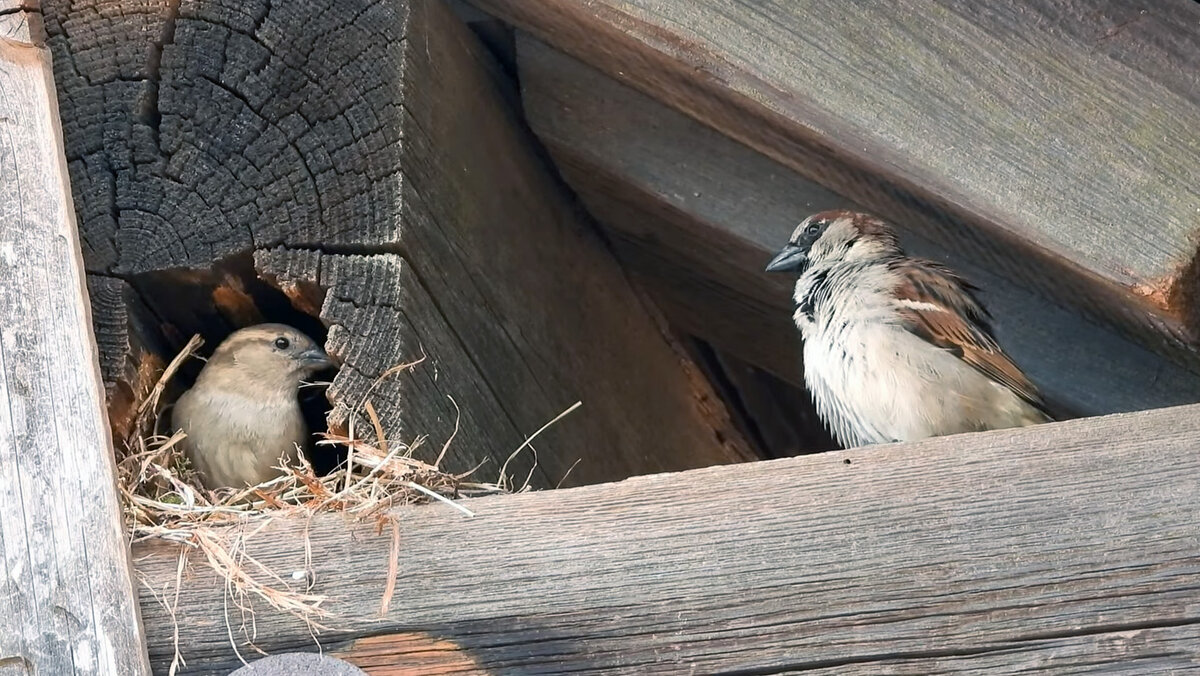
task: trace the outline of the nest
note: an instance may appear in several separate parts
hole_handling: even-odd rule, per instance
[[[169,364],[155,386],[138,405],[136,422],[117,459],[117,473],[125,520],[134,542],[156,540],[180,544],[180,558],[173,596],[176,602],[189,557],[197,555],[224,580],[228,603],[242,612],[241,633],[254,645],[244,619],[252,616],[251,601],[256,597],[278,611],[290,613],[307,622],[315,638],[330,617],[326,596],[311,591],[311,573],[276,572],[247,554],[245,543],[275,516],[309,516],[322,512],[336,512],[375,522],[380,531],[391,525],[394,549],[389,563],[389,580],[381,600],[381,611],[386,612],[394,587],[400,534],[387,512],[389,507],[429,500],[442,501],[471,517],[472,513],[453,498],[506,491],[507,480],[502,469],[498,484],[468,482],[468,475],[448,474],[437,469],[455,435],[445,443],[436,462],[430,465],[411,456],[426,441],[423,437],[408,443],[389,442],[370,400],[362,402],[362,411],[374,429],[374,442],[356,438],[352,424],[347,436],[327,434],[317,444],[345,446],[347,462],[326,476],[318,476],[307,459],[294,466],[281,465],[281,475],[266,483],[242,489],[205,489],[179,447],[184,433],[160,434],[164,417],[163,393],[181,365],[194,356],[202,341],[196,335]],[[142,580],[174,617],[170,588],[157,590]],[[416,367],[419,361],[390,368],[379,380]],[[170,670],[172,675],[183,662],[176,644],[176,654]],[[234,627],[227,615],[226,626],[235,652]]]

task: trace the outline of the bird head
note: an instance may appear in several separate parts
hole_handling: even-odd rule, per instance
[[[265,323],[238,330],[225,339],[217,348],[200,375],[201,379],[221,378],[233,385],[260,384],[277,386],[283,388],[296,387],[303,378],[334,365],[323,349],[304,333],[288,325],[273,323]]]
[[[896,254],[900,251],[897,238],[891,227],[884,221],[868,214],[843,210],[833,210],[817,213],[807,218],[797,227],[788,243],[767,265],[766,272],[793,272],[803,273],[813,262],[822,262],[868,260]]]

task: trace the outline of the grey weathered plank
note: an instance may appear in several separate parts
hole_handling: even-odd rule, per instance
[[[334,630],[324,643],[392,632],[423,632],[457,645],[482,669],[528,673],[577,670],[591,673],[718,672],[759,673],[845,664],[870,672],[874,664],[901,661],[911,670],[977,671],[974,664],[1004,666],[1003,651],[1032,655],[1048,645],[1076,646],[1056,652],[1077,666],[1117,659],[1104,647],[1130,643],[1128,658],[1178,655],[1172,662],[1200,659],[1200,645],[1173,639],[1160,646],[1155,637],[1192,636],[1200,620],[1195,603],[1200,581],[1200,455],[1200,406],[1189,406],[994,432],[630,479],[620,483],[469,501],[474,519],[438,504],[400,510],[400,580],[387,617],[377,617],[392,538],[333,515],[298,521],[277,520],[249,544],[249,552],[282,571],[304,568],[304,532],[310,536],[318,591],[333,596]],[[223,630],[221,583],[199,568],[181,589],[179,620],[190,668],[204,674],[234,664]],[[259,646],[268,650],[305,644],[306,630],[291,618],[260,611],[256,617]],[[175,551],[161,545],[136,548],[140,570],[160,585],[175,579]],[[166,617],[152,600],[143,599],[154,659],[160,665],[170,651]]]
[[[1181,626],[1134,628],[1109,631],[1101,630],[1091,635],[1061,637],[1032,635],[1020,645],[968,656],[940,655],[933,651],[916,659],[896,657],[865,663],[845,663],[812,669],[779,673],[830,676],[860,671],[900,675],[929,676],[970,673],[989,674],[1130,674],[1178,674],[1200,672],[1200,658],[1196,653],[1196,645],[1200,644],[1200,624],[1189,623]]]
[[[104,413],[104,395],[90,323],[83,269],[67,177],[49,52],[35,33],[31,42],[0,38],[0,228],[0,412],[0,672],[52,674],[145,674],[149,669],[114,480],[114,456]]]
[[[775,162],[522,33],[517,42],[524,104],[531,125],[548,147],[564,175],[609,234],[622,261],[646,280],[675,324],[797,384],[803,383],[798,335],[791,323],[790,281],[760,272],[764,262],[786,241],[798,220],[819,209],[855,205]],[[994,315],[1001,341],[1053,401],[1067,410],[1089,415],[1153,408],[1200,401],[1200,376],[990,270],[986,263],[962,251],[945,249],[906,229],[902,239],[912,253],[946,262],[982,288],[982,297]]]
[[[413,334],[437,336],[449,354],[431,354],[431,361],[466,360],[459,368],[427,369],[429,378],[469,378],[424,389],[411,379],[389,378],[376,389],[378,411],[386,429],[413,429],[415,421],[429,422],[430,446],[438,450],[455,429],[454,408],[445,397],[418,396],[438,389],[487,394],[475,409],[479,427],[464,434],[480,444],[450,446],[460,465],[485,455],[495,459],[480,475],[493,479],[499,464],[530,434],[576,402],[584,406],[539,437],[540,487],[554,486],[579,459],[567,482],[585,483],[745,459],[749,455],[711,391],[665,339],[606,248],[535,151],[495,79],[498,69],[470,32],[437,0],[301,0],[286,3],[156,2],[110,5],[103,0],[51,1],[46,17],[70,119],[65,130],[90,271],[125,278],[181,341],[197,331],[214,341],[249,318],[316,321],[322,302],[283,308],[277,316],[265,305],[227,316],[209,311],[212,282],[231,267],[247,289],[259,281],[249,261],[256,252],[306,251],[388,258],[405,277],[373,283],[408,285],[402,297],[426,299]],[[355,313],[356,331],[338,347],[357,358],[331,392],[341,424],[372,384],[365,375],[387,369],[398,345],[417,357],[412,335],[395,337],[399,313],[383,304]],[[657,443],[660,453],[634,452]]]
[[[44,37],[38,5],[38,0],[0,0],[0,37],[25,42],[29,42],[35,39],[41,41]]]
[[[499,403],[525,434],[533,432],[577,400],[584,402],[579,413],[548,429],[540,439],[539,462],[555,483],[568,475],[566,485],[586,484],[650,472],[670,471],[751,458],[709,387],[664,336],[597,235],[533,151],[534,138],[518,122],[491,79],[494,66],[479,43],[442,3],[412,2],[414,16],[407,47],[412,55],[405,73],[404,190],[408,223],[396,236],[417,276],[486,378]]]
[[[1200,5],[1183,0],[1143,5],[1173,29],[1174,49],[1128,50],[1116,59],[1087,32],[1059,28],[1083,12],[1093,22],[1106,23],[1124,2],[1072,3],[1073,7],[1110,7],[1112,11],[1036,12],[1023,0],[990,3],[987,12],[964,0],[909,0],[882,5],[839,1],[746,3],[723,0],[684,2],[656,0],[473,0],[476,5],[503,18],[871,208],[892,213],[947,248],[970,250],[997,270],[1189,360],[1198,325],[1192,272],[1200,193],[1200,142],[1190,130],[1200,127],[1196,95],[1182,95],[1197,84],[1170,58],[1200,46]]]
[[[321,292],[315,294],[320,316],[330,326],[326,349],[342,365],[329,388],[329,398],[336,403],[330,416],[331,425],[345,431],[351,418],[356,420],[357,436],[374,436],[363,406],[368,399],[378,411],[404,411],[401,415],[383,422],[388,439],[409,444],[424,435],[429,438],[413,455],[432,464],[447,443],[452,443],[441,466],[447,472],[464,473],[479,469],[473,480],[494,481],[508,456],[533,430],[518,430],[488,389],[486,376],[475,366],[406,261],[397,255],[343,256],[281,248],[256,254],[256,268],[286,290],[305,285]],[[513,460],[506,471],[521,481],[532,472],[531,485],[552,486],[562,477],[550,477],[542,466],[534,467],[531,456],[527,455]],[[408,371],[381,378],[393,366],[422,362]],[[389,380],[399,380],[403,386],[389,387]]]

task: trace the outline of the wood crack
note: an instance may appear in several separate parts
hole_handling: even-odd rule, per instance
[[[165,48],[174,43],[176,25],[180,9],[181,0],[168,0],[161,36],[158,41],[152,42],[147,61],[146,91],[134,119],[150,128],[155,144],[161,148],[158,135],[162,116],[158,106],[162,59]]]

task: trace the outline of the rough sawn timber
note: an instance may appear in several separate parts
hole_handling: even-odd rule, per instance
[[[1136,665],[1141,672],[1195,666],[1200,662],[1200,558],[1200,454],[1200,406],[1190,406],[639,478],[614,484],[468,500],[473,519],[439,504],[399,509],[399,581],[387,616],[378,617],[392,537],[334,515],[274,522],[247,542],[248,554],[280,571],[305,569],[305,536],[310,540],[317,591],[336,599],[328,607],[339,615],[321,644],[353,662],[357,637],[398,633],[433,637],[454,646],[490,673],[572,672],[601,673],[762,673],[819,667],[978,674],[979,666],[1004,670]],[[178,619],[188,667],[196,673],[217,673],[236,665],[224,628],[222,585],[202,564],[194,566],[180,592]],[[268,652],[312,643],[305,626],[291,618],[261,609],[255,616],[259,646]],[[160,590],[173,595],[177,552],[172,546],[136,546],[139,569]],[[143,598],[153,659],[161,666],[171,655],[171,623],[149,594]],[[380,637],[366,653],[379,662]]]
[[[4,3],[0,9],[0,210],[0,674],[148,674],[149,668],[114,476],[114,457],[104,409],[104,397],[86,294],[83,267],[68,181],[49,51],[43,45],[36,14]]]
[[[360,407],[370,391],[387,436],[407,442],[422,434],[431,460],[454,435],[448,466],[464,470],[487,458],[476,478],[492,481],[507,457],[531,434],[577,401],[584,406],[538,437],[536,487],[595,482],[746,459],[749,454],[711,390],[663,333],[589,223],[540,158],[494,79],[496,67],[470,31],[438,0],[156,1],[114,4],[102,0],[48,2],[47,21],[63,96],[66,139],[89,272],[122,279],[143,297],[172,341],[201,331],[210,345],[251,317],[279,321],[263,308],[227,307],[225,326],[182,301],[185,285],[237,300],[258,274],[311,286],[292,298],[292,310],[320,314],[328,289],[312,284],[320,256],[354,260],[338,265],[338,288],[348,287],[355,265],[385,277],[359,280],[367,305],[349,308],[350,296],[339,296],[319,318],[337,340],[328,347],[344,366],[331,387],[333,427],[371,433]],[[133,341],[118,334],[101,344],[132,347],[107,363],[110,373],[139,373]],[[413,376],[378,379],[389,367],[427,356]],[[203,280],[216,267],[243,271],[247,279]],[[411,309],[390,306],[393,298],[415,299]],[[96,324],[119,331],[119,315]],[[275,267],[254,269],[254,254]]]
[[[1200,197],[1200,84],[1192,55],[1200,49],[1200,5],[1186,0],[1147,3],[1016,0],[989,3],[985,11],[969,0],[910,0],[881,4],[828,0],[749,3],[726,0],[472,0],[475,4],[872,209],[888,213],[946,248],[970,251],[992,269],[1130,332],[1150,346],[1191,362],[1200,321],[1200,265],[1196,259]],[[1148,48],[1121,34],[1127,24],[1143,21],[1153,28],[1132,33],[1153,40]],[[1102,44],[1117,37],[1126,48]]]
[[[523,102],[530,125],[546,145],[566,179],[606,231],[623,263],[646,283],[673,324],[795,384],[802,385],[800,341],[792,322],[791,279],[762,272],[763,265],[786,242],[797,222],[811,212],[854,205],[782,165],[521,32],[517,46]],[[981,297],[993,315],[1001,343],[1058,408],[1077,415],[1096,415],[1200,402],[1200,376],[1116,333],[997,274],[968,252],[941,247],[907,229],[901,237],[909,253],[945,262],[981,288]]]

